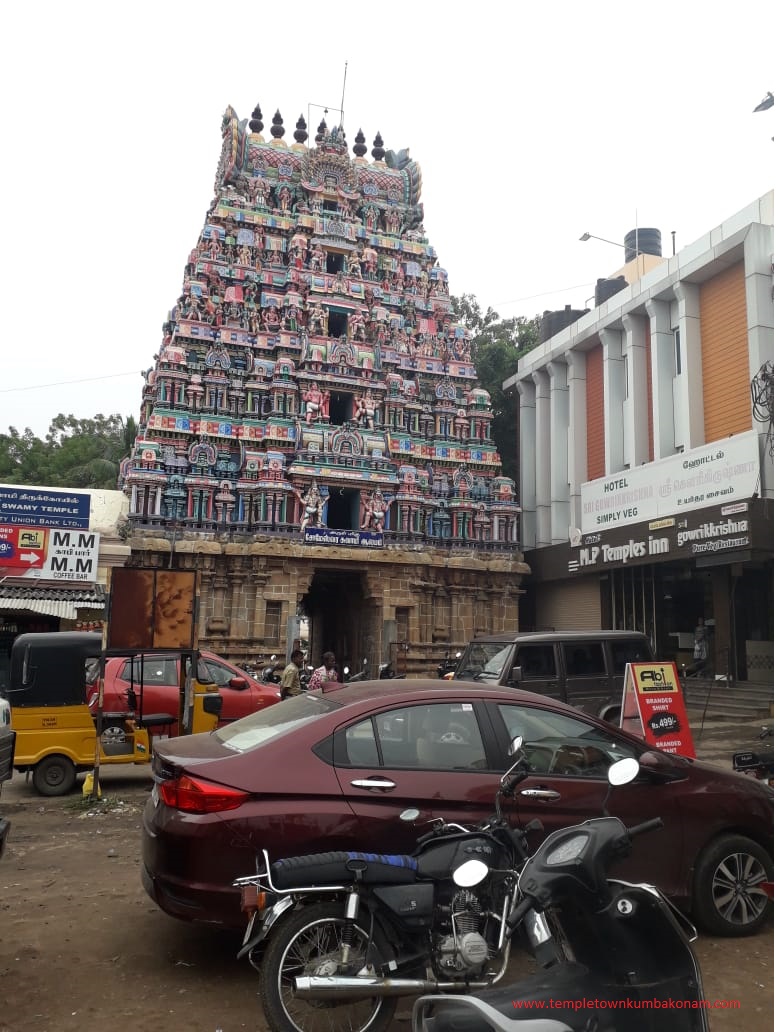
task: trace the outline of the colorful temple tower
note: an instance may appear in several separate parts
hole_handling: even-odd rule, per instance
[[[491,432],[491,397],[477,385],[469,331],[454,320],[445,273],[424,233],[420,167],[405,152],[386,152],[378,132],[369,161],[360,129],[350,158],[343,130],[321,122],[312,147],[301,116],[289,147],[279,112],[265,142],[259,107],[248,122],[227,108],[213,202],[186,266],[182,293],[164,326],[162,345],[145,377],[137,442],[122,468],[122,484],[130,499],[129,519],[133,561],[201,568],[202,576],[201,641],[237,659],[288,648],[302,616],[310,618],[313,658],[329,647],[344,661],[365,657],[371,666],[390,658],[408,670],[428,671],[439,652],[466,640],[476,630],[516,629],[519,580],[525,569],[518,551],[518,508],[513,481],[503,477]]]

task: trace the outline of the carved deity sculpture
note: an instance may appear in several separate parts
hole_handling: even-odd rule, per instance
[[[325,251],[319,246],[317,245],[313,247],[310,256],[310,267],[312,271],[323,271],[325,266],[326,256]]]
[[[315,419],[321,419],[324,415],[324,405],[328,400],[325,396],[327,392],[322,392],[318,386],[317,382],[313,382],[303,396],[305,403],[305,411],[306,423],[309,424]]]
[[[306,494],[299,496],[303,506],[303,512],[300,527],[303,532],[309,526],[320,526],[322,523],[323,499],[315,481],[313,480]]]
[[[364,512],[361,529],[379,533],[383,531],[387,509],[387,505],[381,491],[377,488],[366,502]]]
[[[354,402],[354,418],[359,425],[368,427],[370,429],[374,428],[377,403],[370,389],[363,394],[356,395]]]
[[[317,303],[312,307],[309,316],[309,329],[311,334],[319,334],[324,336],[327,334],[328,318],[328,311],[321,305]]]

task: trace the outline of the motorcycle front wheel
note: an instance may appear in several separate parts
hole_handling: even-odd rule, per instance
[[[396,998],[375,996],[341,999],[303,999],[295,993],[295,978],[303,976],[331,976],[342,974],[352,977],[365,968],[374,971],[393,954],[379,928],[375,928],[370,945],[368,920],[346,921],[342,903],[320,903],[304,907],[289,917],[270,940],[261,962],[259,992],[266,1019],[273,1032],[380,1032],[385,1032],[392,1020],[397,1004]],[[346,971],[341,966],[343,935],[349,926],[352,930],[351,947]]]

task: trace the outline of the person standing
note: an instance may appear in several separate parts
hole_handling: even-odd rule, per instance
[[[282,675],[280,684],[281,690],[281,700],[301,694],[300,669],[304,659],[304,653],[299,649],[294,649],[291,655],[291,659],[289,663],[285,668]]]
[[[704,673],[708,665],[709,659],[709,644],[707,630],[703,617],[699,617],[697,625],[694,632],[694,638],[693,659],[694,665],[693,674],[699,676]]]
[[[313,690],[321,687],[324,682],[338,680],[338,676],[336,668],[336,658],[334,652],[328,651],[322,655],[322,665],[315,669],[310,679],[308,690]]]

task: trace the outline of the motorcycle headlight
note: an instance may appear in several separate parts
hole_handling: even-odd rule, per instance
[[[572,836],[559,844],[549,852],[544,861],[547,866],[555,866],[569,863],[577,859],[583,852],[588,839],[587,835],[583,833],[579,833]]]

